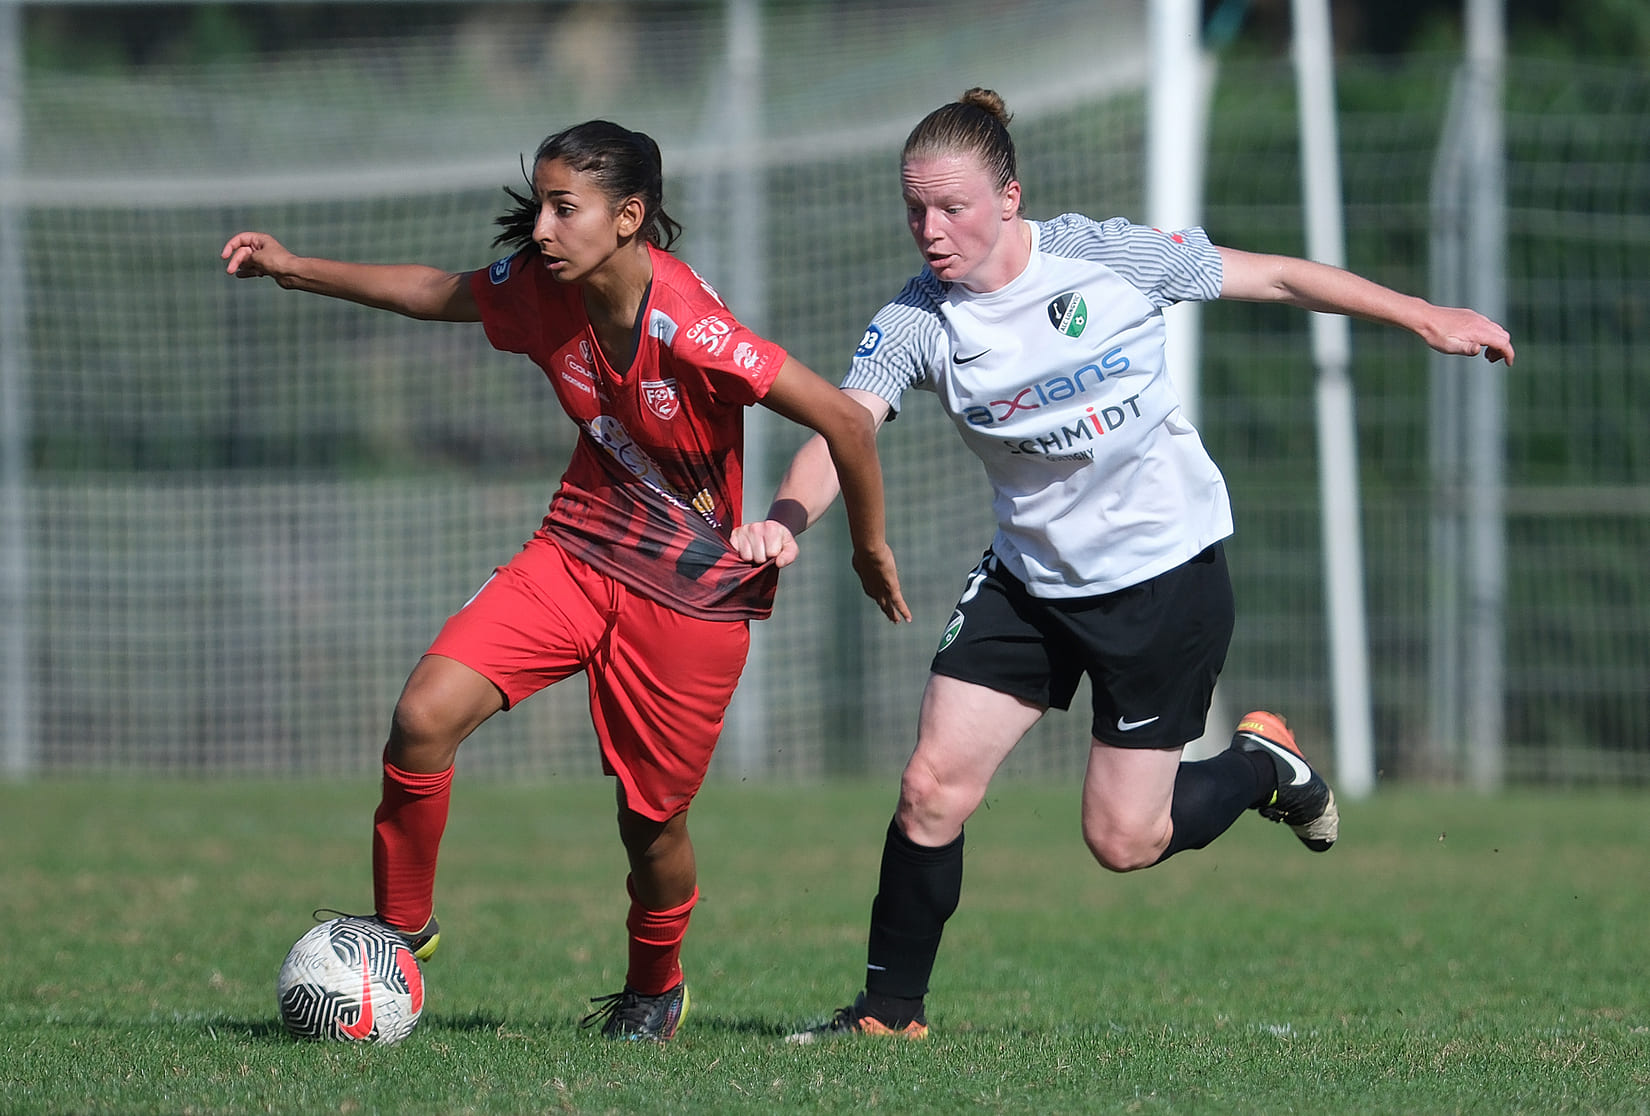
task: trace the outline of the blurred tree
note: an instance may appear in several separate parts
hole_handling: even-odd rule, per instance
[[[25,7],[30,65],[79,70],[146,64],[219,61],[259,52],[325,45],[347,38],[430,32],[477,18],[518,19],[525,5],[506,3],[335,3],[63,5],[37,0]],[[1650,0],[1506,0],[1512,52],[1607,60],[1650,58]],[[1418,50],[1452,50],[1459,44],[1464,0],[1332,0],[1337,46],[1344,53],[1402,54]],[[1212,34],[1258,52],[1285,51],[1289,45],[1291,0],[1203,0]],[[707,6],[682,0],[648,0],[648,8],[683,11]],[[548,6],[567,9],[572,0],[561,0]],[[805,2],[801,0],[766,0],[769,4]],[[821,8],[835,0],[809,0]]]
[[[30,65],[72,70],[155,64],[208,62],[303,46],[323,45],[347,38],[411,33],[451,25],[465,12],[492,5],[413,3],[339,3],[58,5],[42,0],[25,6],[26,40]]]
[[[1598,59],[1650,58],[1650,3],[1640,0],[1505,0],[1511,52]],[[1331,0],[1333,28],[1340,52],[1392,55],[1418,51],[1459,49],[1465,0]],[[1291,0],[1205,0],[1205,11],[1211,26],[1229,30],[1236,23],[1239,43],[1268,52],[1288,50],[1291,27]]]

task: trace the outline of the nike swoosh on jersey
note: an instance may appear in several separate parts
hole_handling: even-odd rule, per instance
[[[966,364],[981,358],[993,350],[989,349],[965,357],[954,353],[953,358],[954,363],[960,365]]]
[[[1289,785],[1294,786],[1304,785],[1311,780],[1313,772],[1303,759],[1290,750],[1254,733],[1245,733],[1249,738],[1266,747],[1269,751],[1285,760],[1292,770],[1294,777]]]
[[[1153,723],[1159,720],[1161,716],[1155,716],[1141,720],[1135,721],[1129,721],[1120,715],[1115,725],[1119,731],[1128,732],[1145,726]]]

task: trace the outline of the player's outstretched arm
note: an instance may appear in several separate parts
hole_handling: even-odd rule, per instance
[[[891,621],[910,621],[911,615],[900,590],[894,558],[886,539],[883,482],[875,444],[877,423],[863,402],[833,386],[789,356],[762,402],[772,410],[818,432],[795,457],[765,522],[743,525],[734,532],[734,545],[741,555],[755,561],[772,556],[781,567],[795,559],[795,536],[820,517],[841,488],[854,546],[853,565],[864,589]]]
[[[248,231],[235,235],[225,244],[220,257],[227,261],[226,274],[241,278],[271,277],[283,288],[307,291],[396,312],[420,320],[480,321],[480,312],[470,291],[469,274],[448,272],[421,265],[384,265],[355,263],[294,255],[269,234]]]
[[[823,437],[816,435],[805,443],[795,455],[777,489],[765,520],[742,525],[733,533],[733,541],[741,556],[758,563],[772,558],[781,569],[795,560],[798,551],[795,539],[822,516],[839,494],[839,482],[828,446]],[[843,394],[861,403],[872,416],[874,425],[879,429],[889,412],[888,404],[873,394],[855,389],[843,389]]]
[[[1250,253],[1219,246],[1224,270],[1221,298],[1249,301],[1281,302],[1307,310],[1347,315],[1410,330],[1439,352],[1472,356],[1482,353],[1489,360],[1513,363],[1515,353],[1507,329],[1472,309],[1437,306],[1421,298],[1400,293],[1345,270],[1294,257]]]

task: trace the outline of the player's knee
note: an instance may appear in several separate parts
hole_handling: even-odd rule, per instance
[[[926,766],[913,763],[902,775],[897,819],[901,829],[911,840],[924,845],[943,845],[954,839],[978,802],[978,797],[971,788],[948,783]]]
[[[477,727],[505,705],[505,697],[496,684],[473,669],[445,657],[432,655],[424,657],[410,674],[393,711],[387,752],[390,762],[412,771],[437,772],[452,764],[460,744]]]
[[[902,775],[900,787],[900,812],[919,815],[934,811],[941,798],[942,787],[939,781],[929,769],[908,767]]]
[[[1085,843],[1098,863],[1107,870],[1120,873],[1129,872],[1152,866],[1160,859],[1165,843],[1146,834],[1117,828],[1085,824],[1084,829]]]
[[[677,854],[680,846],[689,840],[683,814],[665,821],[653,819],[620,806],[618,814],[618,825],[621,842],[633,859],[652,860],[665,859]]]
[[[443,703],[421,690],[409,687],[400,697],[392,715],[388,752],[392,763],[424,770],[429,762],[439,762],[444,756],[448,763],[462,738],[462,730]]]
[[[913,827],[923,829],[945,818],[950,813],[948,789],[929,769],[909,769],[902,775],[900,791],[899,814],[902,826],[910,836]]]

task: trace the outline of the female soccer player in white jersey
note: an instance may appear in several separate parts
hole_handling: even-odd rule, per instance
[[[884,533],[882,488],[873,424],[862,406],[736,320],[708,285],[667,250],[680,229],[663,210],[661,155],[651,137],[595,120],[549,136],[535,154],[530,193],[499,221],[510,253],[487,268],[459,274],[417,265],[369,265],[295,256],[263,232],[240,232],[221,251],[231,275],[272,277],[280,284],[425,319],[480,322],[495,348],[527,355],[541,368],[580,433],[572,459],[538,532],[447,622],[412,672],[396,705],[383,758],[383,797],[374,817],[373,864],[376,917],[402,933],[422,959],[438,944],[432,889],[458,746],[480,723],[550,684],[584,671],[605,769],[617,779],[618,829],[630,863],[629,960],[625,987],[585,1018],[609,1037],[668,1041],[689,1004],[678,956],[698,890],[686,812],[703,778],[748,651],[750,620],[770,614],[778,563],[741,558],[729,543],[741,513],[743,407],[757,402],[820,433],[844,489],[857,569],[865,590],[891,619],[909,619]]]
[[[842,386],[881,423],[897,412],[908,388],[932,391],[986,471],[993,488],[998,529],[945,628],[922,700],[916,747],[903,775],[871,914],[865,991],[824,1026],[792,1036],[799,1041],[854,1032],[925,1036],[924,998],[945,923],[960,901],[963,823],[981,803],[994,771],[1048,707],[1067,708],[1082,673],[1090,677],[1093,695],[1092,740],[1081,805],[1084,840],[1100,864],[1114,871],[1138,870],[1211,842],[1248,808],[1289,825],[1308,848],[1323,852],[1337,839],[1338,817],[1332,792],[1303,758],[1281,716],[1257,711],[1241,718],[1231,749],[1203,762],[1180,763],[1184,744],[1200,737],[1233,626],[1233,601],[1221,544],[1233,526],[1224,480],[1179,405],[1164,366],[1164,308],[1178,301],[1223,298],[1284,303],[1401,326],[1442,352],[1513,360],[1508,332],[1472,310],[1437,307],[1325,265],[1213,246],[1201,228],[1170,232],[1070,213],[1044,222],[1024,219],[1008,114],[998,94],[976,88],[922,120],[902,151],[901,182],[909,227],[925,267],[872,318]],[[799,450],[764,522],[740,528],[733,541],[751,559],[792,560],[795,535],[816,520],[839,490],[825,446],[816,439]]]

